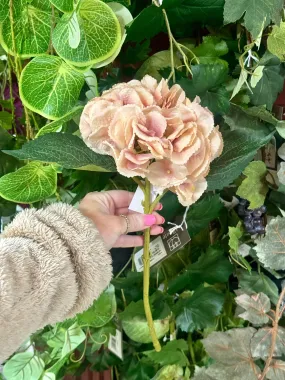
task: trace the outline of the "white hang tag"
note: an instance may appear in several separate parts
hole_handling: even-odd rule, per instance
[[[182,225],[181,220],[181,216],[176,219],[177,224],[173,223],[174,227],[168,227],[161,236],[154,238],[150,243],[150,267],[166,259],[166,258],[180,250],[186,244],[190,241],[190,237],[187,230],[185,221]],[[138,272],[143,272],[143,249],[135,253],[134,258],[135,267]]]
[[[128,209],[132,211],[133,211],[144,214],[143,202],[144,200],[144,193],[140,187],[138,187],[130,204]],[[154,189],[151,189],[151,202],[152,202],[156,199],[157,193]]]
[[[116,329],[116,335],[111,335],[109,336],[108,349],[118,357],[122,360],[123,360],[122,338],[122,332],[118,329]]]

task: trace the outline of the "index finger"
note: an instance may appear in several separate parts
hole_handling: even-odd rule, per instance
[[[129,206],[134,195],[134,193],[132,192],[121,190],[111,190],[106,192],[112,199],[115,205],[116,209],[119,208],[124,208]]]

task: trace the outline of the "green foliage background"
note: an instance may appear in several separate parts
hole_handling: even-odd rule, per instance
[[[222,155],[213,162],[208,177],[208,189],[201,199],[189,209],[187,216],[188,231],[192,239],[182,250],[151,269],[150,300],[155,323],[163,347],[160,353],[153,352],[144,314],[142,298],[142,274],[136,272],[131,258],[128,266],[115,276],[112,283],[90,309],[72,320],[49,326],[33,335],[28,343],[32,351],[23,347],[5,363],[3,375],[9,380],[63,379],[66,374],[80,375],[88,367],[95,371],[112,370],[113,378],[125,380],[165,380],[178,379],[217,380],[285,379],[285,363],[283,283],[285,264],[285,204],[284,153],[285,123],[277,112],[276,100],[283,87],[285,76],[285,27],[283,0],[167,0],[159,1],[123,0],[116,3],[97,0],[0,0],[0,217],[13,219],[17,205],[41,207],[60,200],[76,206],[88,192],[115,189],[135,190],[134,182],[117,174],[113,159],[93,153],[81,140],[78,125],[83,106],[91,99],[117,83],[150,74],[159,80],[163,77],[180,84],[190,99],[199,96],[202,104],[212,111],[223,135],[225,148]],[[252,208],[266,204],[268,211],[265,237],[249,236],[234,208],[235,195],[248,199]],[[163,214],[168,222],[184,212],[173,193],[169,193],[164,198]],[[123,330],[123,361],[107,349],[110,336],[115,335],[117,326]],[[267,152],[271,143],[280,151],[271,157],[279,163],[269,168]]]

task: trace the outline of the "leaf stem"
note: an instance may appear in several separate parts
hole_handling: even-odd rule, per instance
[[[265,378],[271,363],[274,353],[276,342],[278,330],[278,324],[279,320],[282,315],[282,311],[280,314],[280,307],[282,302],[285,295],[285,287],[284,287],[279,297],[278,302],[276,306],[275,318],[274,319],[272,331],[272,335],[270,351],[264,369],[260,378],[260,380],[264,380]]]
[[[135,181],[142,191],[144,191],[144,187],[143,184],[139,178],[135,177],[133,177],[134,182]]]
[[[14,30],[14,26],[13,5],[13,0],[9,0],[9,15],[11,27],[12,48],[12,53],[14,54],[15,60],[15,67],[16,75],[18,83],[20,82],[20,77],[22,69],[22,67],[20,59],[17,54],[16,45],[15,35]],[[28,110],[24,104],[23,105],[25,115],[26,131],[26,136],[28,140],[33,138],[33,132],[31,127],[29,115]]]
[[[158,352],[161,350],[161,346],[156,334],[155,328],[154,327],[154,323],[150,307],[149,296],[150,272],[150,253],[149,249],[150,245],[150,228],[147,228],[144,232],[144,242],[143,263],[144,267],[143,278],[143,296],[144,308],[147,321],[150,333],[155,350]],[[144,213],[147,214],[151,213],[151,207],[154,205],[151,205],[151,188],[150,183],[146,178],[145,185]]]
[[[171,72],[169,78],[170,79],[172,75],[173,77],[173,81],[175,84],[175,74],[174,57],[173,42],[173,38],[167,14],[165,10],[165,9],[162,10],[164,17],[168,33],[169,41],[170,45],[170,49],[171,67]]]
[[[193,344],[192,337],[191,333],[188,334],[188,339],[187,339],[189,350],[193,365],[197,364],[196,363],[195,353],[193,348]]]

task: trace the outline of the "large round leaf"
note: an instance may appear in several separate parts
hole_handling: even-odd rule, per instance
[[[69,45],[70,25],[73,17],[69,14],[64,14],[53,31],[52,39],[54,47],[59,55],[68,62],[78,66],[85,66],[99,62],[108,58],[115,52],[119,45],[121,40],[121,36],[120,25],[116,16],[109,6],[98,0],[82,0],[77,10],[77,18],[80,30],[80,42],[77,48],[73,48]]]
[[[74,7],[74,0],[50,0],[51,3],[57,8],[61,11],[64,12],[72,12]]]
[[[47,118],[52,119],[56,119],[63,116],[73,108],[77,101],[82,87],[84,83],[84,75],[75,70],[68,65],[59,57],[45,55],[43,56],[34,58],[25,68],[22,73],[20,81],[20,93],[23,103],[29,108]]]
[[[32,352],[23,352],[15,355],[8,361],[6,363],[4,367],[4,375],[6,379],[15,380],[24,380],[22,379],[36,380],[40,379],[42,373],[44,369],[44,361]]]
[[[115,59],[118,55],[127,36],[126,29],[125,31],[125,26],[132,22],[133,18],[132,15],[128,9],[124,6],[123,5],[116,2],[111,2],[107,4],[113,11],[116,15],[120,24],[121,28],[121,40],[119,45],[114,53],[107,59],[103,61],[101,61],[93,66],[95,68],[99,68],[107,65],[115,60]]]
[[[29,1],[25,0],[13,0],[13,8],[14,28],[16,51],[17,54],[24,58],[26,58],[46,53],[48,49],[50,39],[51,23],[51,6],[48,0],[33,0]],[[12,40],[11,25],[9,17],[6,17],[0,28],[0,39],[2,46],[11,54],[15,53],[14,52]],[[3,13],[9,14],[9,9],[6,8],[10,1],[7,0],[0,0],[0,8],[5,9],[0,14],[0,21],[1,19],[1,14]]]
[[[38,162],[32,162],[14,172],[6,174],[0,178],[0,196],[3,198],[16,203],[33,203],[44,199],[55,193],[57,185],[57,173],[54,167],[50,165],[46,166]]]
[[[149,343],[153,341],[150,334],[148,325],[146,319],[141,317],[136,317],[131,319],[125,320],[122,321],[122,326],[127,336],[131,339],[136,342],[143,343]],[[169,330],[169,317],[161,320],[154,320],[154,326],[158,339],[162,338]]]

